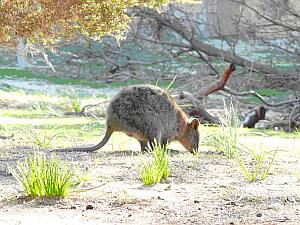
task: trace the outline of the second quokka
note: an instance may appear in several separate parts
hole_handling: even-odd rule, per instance
[[[102,141],[95,145],[90,147],[56,149],[55,151],[78,151],[93,152],[103,147],[108,141],[113,132],[122,132],[127,134],[128,136],[133,137],[139,141],[141,146],[141,151],[146,151],[148,142],[149,142],[151,146],[155,139],[163,146],[170,142],[175,140],[178,141],[190,152],[198,151],[199,139],[199,133],[198,129],[200,120],[196,119],[189,120],[181,108],[176,103],[172,96],[166,91],[158,87],[149,85],[134,85],[122,89],[110,102],[107,109],[106,118],[106,132]]]

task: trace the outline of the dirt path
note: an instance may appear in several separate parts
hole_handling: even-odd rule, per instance
[[[65,199],[32,200],[20,197],[16,188],[18,187],[12,176],[7,171],[7,164],[14,162],[18,156],[22,155],[20,152],[23,147],[13,148],[9,140],[1,140],[0,147],[2,156],[0,166],[0,225],[31,224],[151,224],[299,224],[300,218],[300,183],[293,173],[300,170],[300,140],[269,137],[265,139],[267,145],[278,142],[283,146],[292,146],[275,161],[270,175],[265,182],[257,182],[251,183],[245,182],[237,163],[215,153],[207,152],[203,148],[197,160],[190,154],[185,153],[179,145],[175,144],[170,147],[174,149],[180,149],[180,152],[173,152],[171,166],[172,176],[164,183],[148,187],[143,186],[139,180],[135,168],[140,157],[139,152],[133,152],[125,149],[138,149],[138,143],[129,140],[122,151],[112,151],[109,144],[104,149],[93,154],[81,153],[61,154],[62,158],[71,162],[90,172],[91,179],[80,188],[89,190],[84,192],[76,193]]]

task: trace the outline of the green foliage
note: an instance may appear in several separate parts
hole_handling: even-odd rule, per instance
[[[31,78],[35,75],[32,72],[24,70],[13,69],[9,68],[1,68],[0,71],[0,77],[10,76],[25,77]]]
[[[104,35],[113,35],[121,38],[130,18],[125,14],[126,8],[136,6],[147,6],[154,7],[166,2],[166,0],[130,0],[126,1],[120,0],[109,1],[103,0],[66,0],[57,2],[56,0],[2,0],[0,3],[0,10],[1,14],[0,21],[0,43],[14,45],[17,38],[22,38],[26,39],[27,43],[37,43],[45,47],[52,47],[61,40],[69,40],[75,37],[79,32],[85,36],[98,40]]]
[[[18,161],[15,169],[10,168],[13,175],[21,185],[27,195],[33,197],[63,197],[69,194],[80,182],[80,181],[73,168],[60,160],[58,157],[52,156],[48,158],[41,154],[35,154],[34,156],[30,156],[22,161]]]
[[[102,82],[92,81],[81,79],[64,78],[53,76],[48,76],[44,74],[35,74],[29,71],[24,70],[10,69],[0,69],[0,78],[23,78],[30,79],[43,80],[51,82],[52,84],[73,85],[80,85],[93,88],[105,88],[124,87],[130,85],[138,84],[142,84],[144,82],[140,80],[136,80],[132,79],[125,82],[120,82],[116,81],[109,84],[105,84]],[[166,80],[163,80],[159,82],[158,86],[162,87],[166,87],[168,86],[170,82]],[[178,82],[176,80],[172,87],[176,87],[178,86]],[[155,85],[155,81],[151,84]],[[2,88],[0,89],[8,89],[6,88],[0,87]]]
[[[144,185],[150,185],[155,183],[159,183],[162,179],[166,179],[169,175],[169,162],[168,155],[166,150],[168,147],[167,145],[165,150],[164,148],[163,148],[155,141],[154,143],[153,150],[149,153],[147,155],[145,159],[144,158],[145,163],[143,164],[141,168],[138,169],[138,171],[140,178]]]
[[[277,151],[278,150],[276,150],[269,152],[265,152],[259,151],[258,153],[252,150],[252,151],[248,150],[246,153],[246,157],[245,155],[244,158],[240,155],[239,154],[238,161],[241,169],[246,181],[253,182],[259,180],[265,180],[269,174],[270,169],[273,164]],[[250,156],[250,160],[247,164],[245,158],[249,158]]]
[[[49,114],[48,113],[46,110],[40,111],[41,110],[25,109],[2,109],[4,110],[0,110],[0,115],[4,117],[8,117],[23,118],[36,118],[45,117]]]
[[[0,125],[0,130],[6,130],[6,126],[1,124]]]
[[[48,130],[46,126],[46,129],[43,130],[39,129],[23,129],[26,136],[35,146],[39,148],[44,149],[52,147],[52,143],[56,136],[60,134],[50,129]]]
[[[233,106],[231,101],[229,108],[224,103],[224,114],[219,116],[221,124],[220,124],[219,128],[221,132],[208,136],[208,137],[204,143],[205,144],[214,148],[218,151],[222,152],[227,158],[232,159],[236,159],[246,180],[251,182],[259,180],[265,180],[269,173],[270,168],[274,161],[277,150],[272,154],[269,152],[258,151],[260,152],[251,151],[244,146],[239,143],[238,138],[240,135],[240,122],[237,116],[236,110]],[[243,150],[246,149],[246,151]]]
[[[217,133],[211,135],[207,137],[204,143],[206,145],[210,146],[214,148],[218,151],[224,153],[224,155],[230,159],[232,159],[236,157],[238,152],[238,141],[240,122],[237,116],[236,110],[231,102],[228,108],[226,104],[224,104],[224,114],[220,114],[219,116],[220,122],[219,128],[221,131]]]
[[[66,94],[69,99],[69,101],[67,107],[67,112],[72,112],[72,111],[76,112],[80,112],[81,110],[81,105],[80,100],[77,94],[73,88],[70,88],[67,92],[66,90]]]
[[[43,110],[47,110],[49,107],[48,103],[43,101],[38,101],[33,105],[31,107],[32,109],[37,111],[42,112]]]
[[[266,88],[260,88],[262,89],[257,89],[256,92],[261,95],[264,96],[265,96],[272,97],[270,96],[279,97],[284,97],[288,96],[288,93],[283,91],[279,91],[274,89]]]

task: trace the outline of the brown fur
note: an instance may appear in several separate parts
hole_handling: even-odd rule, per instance
[[[148,143],[152,144],[155,139],[162,145],[164,146],[169,142],[176,140],[180,142],[188,151],[193,152],[198,150],[199,138],[199,132],[198,130],[199,122],[196,118],[189,122],[185,114],[168,92],[160,88],[149,85],[136,85],[123,88],[110,102],[107,110],[106,119],[106,132],[105,136],[101,142],[94,146],[83,148],[78,148],[58,149],[61,151],[83,151],[92,152],[104,146],[109,139],[112,133],[116,131],[125,133],[139,141],[141,146],[141,150],[145,152]]]

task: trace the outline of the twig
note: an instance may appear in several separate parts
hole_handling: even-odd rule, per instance
[[[106,183],[103,183],[94,187],[92,187],[84,189],[81,189],[77,192],[84,192],[96,189],[103,186],[107,184],[109,182],[104,182]]]
[[[196,50],[195,50],[201,59],[205,62],[206,62],[207,65],[217,74],[219,74],[219,71],[205,58],[200,51]]]
[[[105,101],[100,102],[96,104],[89,104],[83,107],[82,108],[80,112],[78,113],[83,114],[84,114],[85,110],[88,108],[94,107],[105,103],[109,102],[109,100],[105,100]]]
[[[105,101],[100,102],[96,104],[89,104],[83,107],[82,107],[81,111],[77,112],[66,112],[65,115],[74,115],[79,116],[83,115],[86,116],[90,116],[95,117],[95,116],[91,114],[88,114],[84,111],[88,108],[94,107],[105,103],[109,102],[109,100],[105,100]]]
[[[254,91],[253,90],[249,91],[241,92],[236,91],[225,86],[223,90],[228,93],[233,95],[240,96],[246,96],[250,95],[254,96],[260,100],[263,103],[268,106],[275,107],[281,106],[287,104],[297,103],[300,104],[300,99],[296,99],[283,101],[276,103],[272,103],[268,102],[260,95]]]
[[[14,137],[13,133],[12,135],[8,136],[6,136],[0,135],[0,139],[9,139]]]

